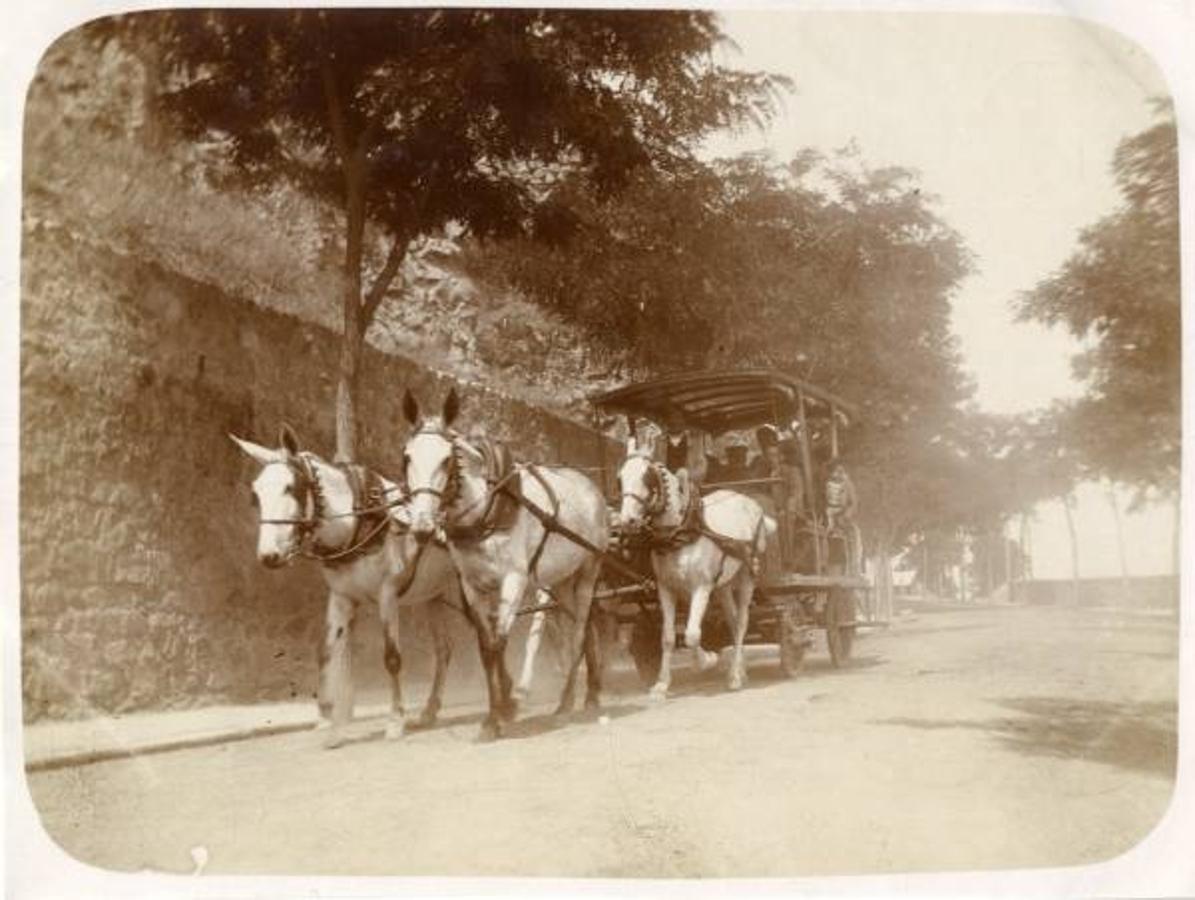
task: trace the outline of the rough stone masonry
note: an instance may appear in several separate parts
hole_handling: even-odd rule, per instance
[[[280,573],[261,571],[254,558],[255,520],[247,499],[254,468],[226,438],[229,431],[273,445],[280,421],[293,423],[307,447],[329,454],[332,448],[336,335],[73,236],[64,227],[43,222],[25,234],[22,277],[20,504],[22,650],[25,720],[231,702],[311,696],[315,683],[315,652],[325,603],[321,580],[311,565]],[[615,458],[588,429],[503,397],[464,388],[466,417],[481,420],[527,458],[596,467]],[[392,473],[402,432],[398,400],[407,384],[426,397],[442,398],[448,383],[406,360],[374,352],[367,359],[361,386],[362,461]]]

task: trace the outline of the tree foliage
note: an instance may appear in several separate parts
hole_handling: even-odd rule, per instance
[[[1059,421],[1088,472],[1146,490],[1177,491],[1181,433],[1181,335],[1177,133],[1171,110],[1159,104],[1157,123],[1120,143],[1111,165],[1122,198],[1119,209],[1082,231],[1075,251],[1059,270],[1017,300],[1019,317],[1064,326],[1087,346],[1074,360],[1075,374],[1088,386],[1086,395],[1061,412]]]
[[[345,221],[344,336],[338,405],[338,450],[351,456],[356,429],[352,403],[364,334],[389,289],[412,239],[458,221],[480,236],[526,231],[550,184],[571,172],[581,172],[605,194],[624,186],[635,171],[678,167],[691,157],[695,143],[714,129],[762,120],[769,115],[779,81],[763,74],[736,71],[715,63],[711,50],[723,39],[714,15],[699,11],[471,9],[413,9],[180,11],[160,15],[139,31],[150,36],[167,80],[162,103],[192,141],[214,141],[230,170],[243,184],[262,187],[286,178],[343,206]],[[368,259],[367,223],[385,235],[387,249],[376,261]],[[375,272],[366,287],[366,267]]]
[[[585,325],[596,339],[628,348],[635,364],[650,372],[712,367],[769,366],[811,380],[856,402],[862,410],[847,447],[864,496],[864,513],[892,542],[901,539],[934,512],[926,500],[951,489],[942,476],[955,451],[946,446],[960,402],[969,392],[949,325],[951,295],[972,264],[960,236],[941,220],[911,171],[898,168],[872,169],[863,164],[854,147],[829,157],[806,151],[782,166],[757,154],[643,175],[617,197],[607,198],[579,177],[556,186],[538,223],[546,239],[484,242],[473,248],[466,261],[480,279],[510,286]]]

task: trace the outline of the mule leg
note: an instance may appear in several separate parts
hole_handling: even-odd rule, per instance
[[[434,675],[427,702],[418,719],[418,726],[423,727],[431,727],[435,723],[442,705],[442,697],[446,676],[453,652],[453,645],[449,623],[447,618],[448,610],[446,603],[452,603],[459,608],[463,602],[459,588],[454,585],[452,589],[445,592],[445,598],[438,598],[424,605],[434,648]]]
[[[587,710],[601,708],[601,690],[603,670],[603,664],[599,640],[599,625],[596,617],[600,612],[594,604],[590,605],[589,623],[586,629],[584,650],[587,678],[585,704]]]
[[[728,686],[730,690],[738,690],[742,688],[747,679],[743,648],[749,621],[750,605],[754,591],[754,581],[745,570],[733,586],[734,610],[733,616],[728,613],[728,621],[733,623],[734,648],[728,678]],[[730,590],[726,592],[729,604]]]
[[[382,586],[379,599],[379,610],[383,633],[383,653],[384,665],[390,679],[391,697],[391,706],[385,729],[385,739],[396,740],[405,734],[405,711],[402,697],[401,676],[402,665],[399,614],[395,582],[391,579],[386,579]]]
[[[541,609],[534,613],[530,624],[520,676],[512,695],[515,700],[521,702],[529,696],[530,688],[533,677],[536,659],[538,655],[543,632],[546,622],[547,611]],[[536,606],[543,605],[543,592],[536,592]]]
[[[528,577],[520,572],[509,572],[502,580],[497,608],[491,608],[494,661],[500,691],[497,712],[504,720],[509,721],[515,717],[518,705],[512,694],[512,682],[506,665],[505,650],[508,637],[528,589]]]
[[[341,746],[344,741],[344,730],[351,720],[354,702],[352,672],[352,629],[355,613],[355,605],[349,597],[333,592],[329,594],[322,649],[321,684],[321,696],[327,705],[330,721],[330,727],[324,739],[324,746],[329,749]]]
[[[585,704],[585,709],[595,709],[600,707],[602,668],[598,642],[598,616],[601,612],[594,606],[594,594],[601,564],[594,560],[583,568],[574,587],[575,605],[577,614],[584,624],[583,639],[587,678]]]
[[[560,716],[573,712],[575,704],[575,687],[586,631],[586,622],[578,607],[578,595],[577,586],[580,575],[574,575],[554,587],[557,600],[568,617],[568,623],[561,623],[561,643],[565,660],[565,681],[555,715]]]
[[[463,586],[466,601],[462,607],[466,616],[473,626],[477,636],[481,661],[486,678],[489,701],[489,710],[481,725],[478,740],[487,741],[500,737],[502,732],[502,721],[498,713],[502,700],[502,687],[495,663],[495,639],[493,618],[480,608],[484,601],[473,592],[471,588]]]
[[[675,627],[676,599],[674,593],[661,583],[658,588],[658,594],[662,617],[661,648],[660,666],[657,681],[649,693],[649,698],[655,701],[661,701],[666,698],[671,682],[671,659],[675,641]]]
[[[685,639],[686,645],[692,652],[695,664],[700,671],[705,671],[717,664],[717,655],[701,648],[701,627],[713,586],[708,584],[694,588],[691,599],[685,633]]]

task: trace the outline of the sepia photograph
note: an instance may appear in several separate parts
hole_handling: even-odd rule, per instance
[[[1190,144],[1191,98],[1140,41],[1071,7],[799,6],[734,7],[270,6],[81,14],[33,43],[4,180],[13,182],[11,384],[3,421],[13,467],[2,511],[13,561],[5,644],[5,755],[12,897],[65,896],[68,875],[92,886],[76,896],[196,892],[229,876],[481,879],[499,891],[538,878],[646,892],[740,880],[899,876],[1088,872],[1168,839],[1152,895],[1195,892],[1195,868],[1176,853],[1180,742],[1182,475],[1180,136]],[[1124,874],[1072,890],[1038,884],[1038,895],[1102,896],[1124,889]]]

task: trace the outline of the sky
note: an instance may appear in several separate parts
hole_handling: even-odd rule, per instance
[[[1118,141],[1151,123],[1148,97],[1167,94],[1163,79],[1143,50],[1111,31],[1072,18],[1010,14],[753,11],[723,11],[724,29],[739,49],[726,52],[726,64],[787,74],[797,87],[766,134],[752,131],[714,146],[719,150],[768,149],[783,160],[805,145],[828,151],[856,140],[870,165],[899,165],[919,170],[924,189],[940,198],[938,209],[977,255],[979,272],[964,283],[954,305],[954,327],[981,406],[993,412],[1016,412],[1077,393],[1068,362],[1077,344],[1066,334],[1013,321],[1009,302],[1059,266],[1073,249],[1079,229],[1113,210],[1118,200],[1109,165]]]
[[[1082,392],[1071,376],[1070,358],[1080,345],[1064,332],[1013,320],[1011,302],[1059,267],[1075,248],[1079,231],[1114,210],[1119,200],[1109,166],[1118,142],[1152,123],[1151,97],[1169,95],[1163,77],[1145,51],[1117,33],[1074,18],[1006,13],[852,12],[787,10],[723,10],[723,28],[738,48],[725,51],[725,64],[788,75],[796,85],[777,120],[763,133],[753,131],[710,145],[716,154],[765,149],[784,160],[806,145],[828,152],[856,140],[865,161],[872,166],[899,165],[919,171],[924,191],[937,196],[940,216],[960,232],[977,258],[978,272],[963,283],[953,303],[953,326],[966,368],[976,382],[976,401],[986,411],[1011,413],[1031,409]],[[1089,485],[1079,495],[1080,571],[1086,576],[1118,574],[1112,515],[1103,491]],[[1131,570],[1141,575],[1170,571],[1172,510],[1153,508],[1124,518]],[[1069,576],[1069,543],[1060,504],[1044,504],[1037,512],[1032,538],[1036,572],[1041,577]]]

